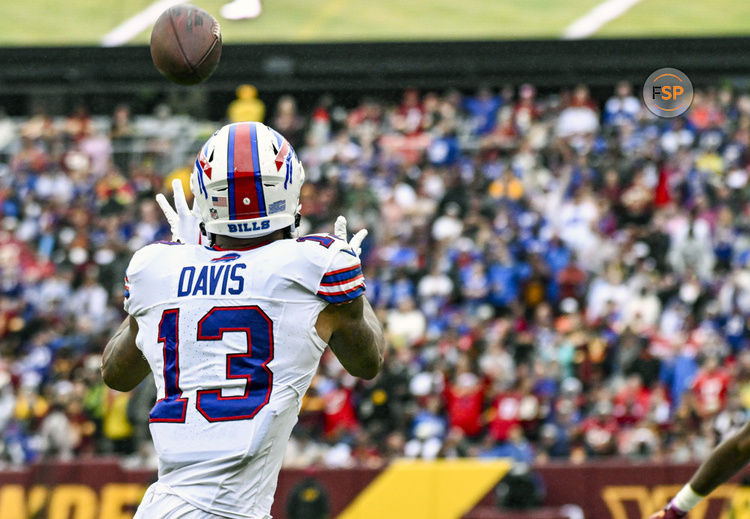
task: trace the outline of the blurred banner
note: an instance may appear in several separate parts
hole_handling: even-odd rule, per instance
[[[474,486],[473,492],[461,493],[469,499],[458,508],[467,511],[453,512],[466,519],[504,517],[528,517],[522,514],[494,513],[495,497],[492,489],[510,466],[504,461],[459,460],[432,464],[413,462],[396,462],[386,469],[327,469],[285,470],[281,472],[273,513],[274,518],[312,517],[327,513],[332,517],[433,517],[426,508],[440,503],[440,495]],[[29,468],[0,472],[0,516],[4,519],[27,519],[31,517],[46,517],[50,519],[130,519],[146,488],[155,478],[155,472],[143,470],[123,470],[116,459],[83,462],[40,464]],[[552,507],[574,504],[582,509],[585,519],[645,519],[668,500],[695,469],[695,465],[639,464],[623,462],[602,462],[579,465],[559,464],[534,467],[546,486],[546,505]],[[691,513],[690,519],[737,519],[750,516],[750,488],[733,483],[720,488]],[[422,515],[414,507],[417,502],[428,502]],[[387,492],[388,498],[377,497],[378,487]],[[403,513],[390,513],[402,506]],[[357,502],[366,504],[367,508],[357,507]]]

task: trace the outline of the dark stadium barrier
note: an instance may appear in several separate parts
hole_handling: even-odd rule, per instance
[[[609,88],[621,79],[640,85],[655,69],[668,66],[682,69],[697,86],[727,81],[745,85],[750,74],[750,37],[721,38],[548,40],[528,41],[496,41],[225,45],[221,62],[212,78],[198,87],[181,87],[164,80],[152,65],[148,48],[144,46],[115,47],[0,48],[0,103],[13,115],[27,114],[36,100],[45,100],[63,110],[83,98],[98,113],[120,102],[140,103],[144,106],[170,95],[205,95],[213,118],[221,117],[238,84],[252,82],[267,99],[286,93],[314,99],[324,92],[352,96],[356,101],[364,94],[396,92],[407,87],[441,91],[450,88],[475,90],[480,85],[498,86],[529,82],[540,88],[557,89],[579,83]]]
[[[27,519],[42,511],[47,512],[35,516],[53,519],[129,519],[146,488],[155,478],[155,472],[142,470],[124,470],[114,458],[66,463],[38,464],[28,468],[0,471],[0,516],[4,519]],[[574,504],[581,508],[586,518],[605,519],[641,519],[672,496],[696,468],[693,464],[678,465],[633,463],[618,461],[605,461],[579,465],[553,464],[536,467],[544,482],[547,495],[543,517],[556,517],[563,505]],[[333,518],[340,514],[383,472],[373,469],[301,469],[281,471],[273,514],[276,519],[288,518],[287,510],[294,493],[312,486],[316,491],[303,493],[303,501],[324,495],[327,508]],[[722,487],[692,513],[691,519],[706,519],[743,517],[750,512],[750,488],[733,483]],[[492,518],[495,507],[493,492],[489,492],[465,518]],[[502,517],[537,517],[523,512],[503,512]]]

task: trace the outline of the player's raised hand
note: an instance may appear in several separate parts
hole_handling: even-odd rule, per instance
[[[164,195],[160,193],[156,195],[156,201],[164,213],[172,232],[172,240],[187,244],[201,244],[203,237],[200,228],[201,220],[195,202],[192,211],[188,207],[183,188],[182,183],[180,179],[174,179],[172,185],[174,196],[175,208],[172,208]]]
[[[662,510],[652,515],[649,519],[678,519],[685,518],[687,514],[681,511],[674,507],[670,504]]]
[[[362,229],[353,236],[351,240],[347,240],[347,222],[345,216],[338,216],[338,217],[334,225],[334,235],[344,239],[352,250],[359,256],[361,253],[361,244],[368,233],[367,229]]]

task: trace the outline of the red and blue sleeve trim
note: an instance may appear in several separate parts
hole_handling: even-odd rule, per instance
[[[359,297],[365,293],[365,287],[363,283],[347,291],[328,293],[325,294],[318,292],[317,296],[330,304],[339,304],[349,302]]]
[[[320,284],[322,286],[335,286],[335,285],[348,283],[352,281],[356,278],[362,276],[361,266],[359,264],[326,273],[323,277]]]
[[[360,265],[356,264],[351,266],[331,271],[324,275],[321,281],[317,295],[327,303],[338,304],[349,302],[363,294],[365,290],[365,281]]]

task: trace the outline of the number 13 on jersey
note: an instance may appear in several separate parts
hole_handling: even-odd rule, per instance
[[[244,332],[246,339],[247,348],[245,353],[226,354],[226,379],[246,379],[244,395],[224,397],[219,389],[203,389],[196,392],[196,408],[209,422],[251,419],[267,404],[270,398],[273,376],[267,365],[273,358],[273,322],[257,305],[236,307],[214,307],[199,320],[197,328],[197,341],[221,341],[226,332]],[[150,422],[184,423],[189,399],[183,397],[180,382],[179,348],[180,344],[179,309],[164,309],[158,330],[158,342],[163,344],[163,351],[165,396],[156,402],[150,413]]]

